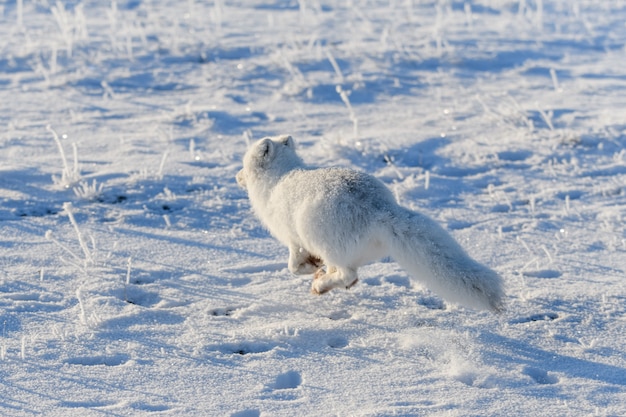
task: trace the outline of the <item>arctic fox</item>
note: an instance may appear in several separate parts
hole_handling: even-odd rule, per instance
[[[284,136],[262,139],[252,145],[243,158],[243,167],[236,176],[238,184],[247,190],[252,209],[274,237],[289,247],[288,269],[295,274],[314,274],[312,289],[313,294],[322,294],[337,287],[350,288],[358,282],[357,269],[363,265],[389,255],[411,274],[447,300],[471,307],[499,312],[504,308],[503,281],[497,273],[473,260],[445,230],[428,217],[400,206],[386,186],[374,177],[358,171],[341,168],[313,168],[306,166],[296,152],[292,136]]]

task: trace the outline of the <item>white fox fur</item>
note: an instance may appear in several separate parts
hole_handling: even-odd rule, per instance
[[[398,205],[390,191],[380,181],[365,173],[343,168],[308,168],[296,153],[293,140],[290,136],[266,138],[254,143],[244,156],[242,170],[237,173],[237,183],[247,190],[252,208],[261,221],[278,240],[289,247],[288,269],[294,274],[314,274],[312,293],[321,294],[337,287],[349,288],[357,282],[357,269],[363,265],[386,256],[391,256],[412,275],[447,300],[471,307],[501,312],[504,304],[503,282],[498,274],[473,260],[445,230],[428,217]]]

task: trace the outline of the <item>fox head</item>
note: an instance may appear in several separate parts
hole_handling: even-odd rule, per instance
[[[263,138],[252,145],[245,154],[243,160],[243,168],[237,173],[236,178],[237,182],[242,188],[247,189],[250,182],[257,180],[277,178],[295,167],[302,165],[302,161],[295,151],[295,144],[293,138],[288,135],[283,135],[272,138],[270,137]]]

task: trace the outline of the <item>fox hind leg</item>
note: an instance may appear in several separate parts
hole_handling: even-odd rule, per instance
[[[288,269],[293,273],[298,275],[309,274],[313,274],[323,265],[323,261],[318,257],[299,247],[293,246],[294,247],[289,246],[289,252]]]
[[[312,294],[321,295],[335,288],[342,287],[348,289],[355,285],[358,281],[356,269],[331,266],[325,271],[320,268],[315,274],[311,289]]]

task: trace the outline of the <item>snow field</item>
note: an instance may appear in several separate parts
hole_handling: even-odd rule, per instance
[[[529,0],[419,1],[79,1],[20,0],[0,5],[0,215],[0,411],[7,416],[49,415],[334,416],[622,415],[626,412],[625,295],[626,124],[624,117],[626,6],[620,1],[533,1]],[[261,136],[291,133],[304,159],[311,164],[349,166],[369,172],[388,184],[403,205],[422,211],[444,224],[473,256],[503,274],[508,286],[508,311],[500,317],[448,305],[387,259],[362,269],[357,287],[316,298],[309,294],[310,277],[292,277],[286,269],[287,252],[252,217],[245,193],[233,181],[247,144]]]

